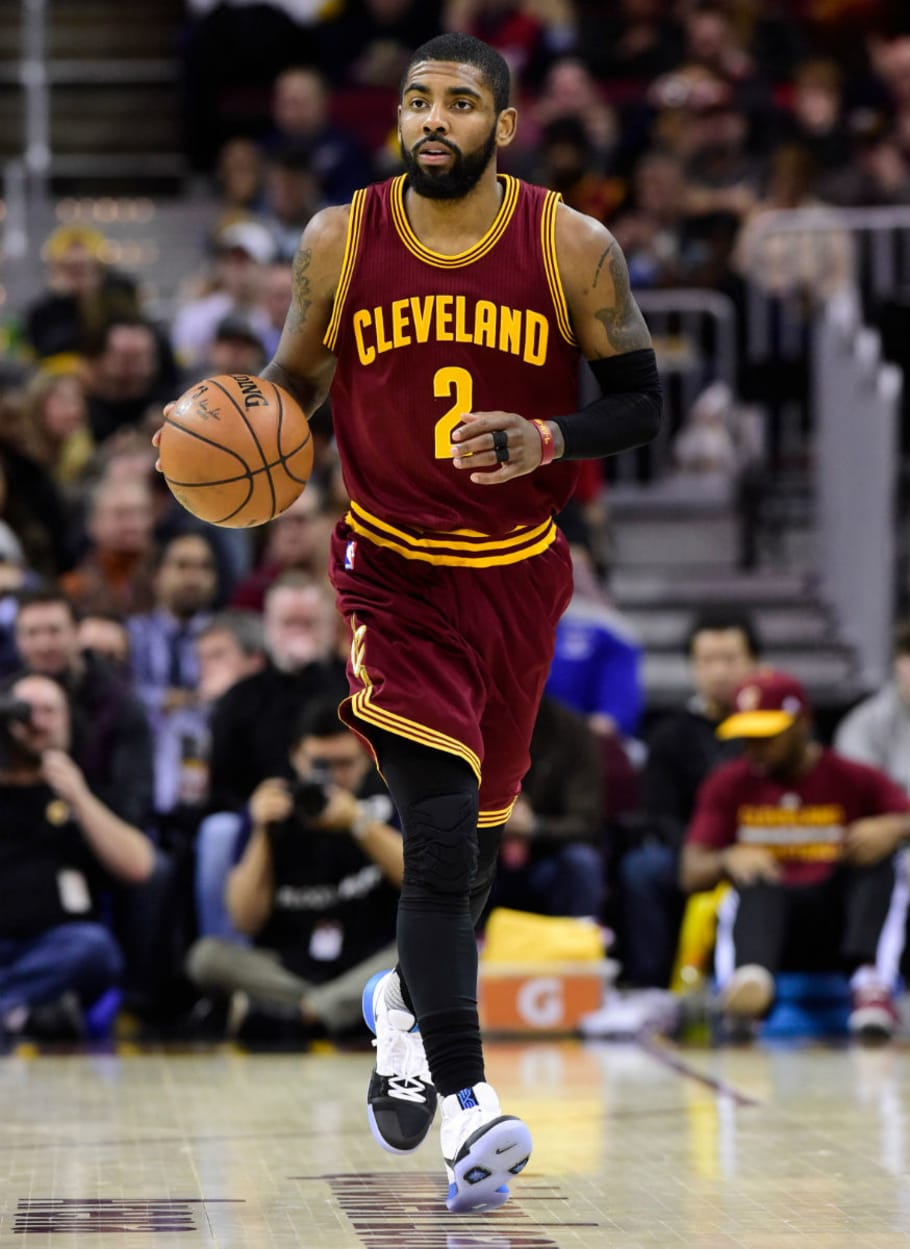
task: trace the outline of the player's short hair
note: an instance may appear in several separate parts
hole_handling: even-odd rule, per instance
[[[424,61],[443,61],[470,65],[480,70],[485,83],[493,95],[496,112],[501,112],[509,106],[511,91],[511,76],[507,62],[493,47],[472,36],[457,31],[436,36],[424,43],[413,52],[406,67],[400,83],[400,94],[402,96],[414,65]]]
[[[755,660],[761,655],[761,641],[754,622],[746,612],[717,608],[704,611],[695,618],[690,627],[686,645],[687,654],[691,655],[696,637],[702,632],[723,632],[737,630],[743,635],[749,655]]]

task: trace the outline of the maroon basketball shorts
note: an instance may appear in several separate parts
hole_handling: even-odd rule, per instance
[[[332,541],[330,572],[340,610],[352,628],[352,645],[347,667],[350,695],[339,710],[343,720],[369,743],[372,726],[464,758],[480,782],[480,826],[492,826],[506,821],[530,762],[529,747],[539,702],[551,666],[556,625],[572,594],[572,569],[567,543],[560,532],[544,551],[515,563],[485,567],[449,566],[405,557],[354,534],[343,520],[336,527]]]

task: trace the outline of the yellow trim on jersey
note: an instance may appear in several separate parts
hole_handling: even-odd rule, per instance
[[[507,807],[499,810],[487,811],[480,812],[478,818],[478,828],[485,828],[497,826],[506,822],[510,816],[515,804],[517,800],[517,795]]]
[[[557,537],[557,528],[552,518],[537,526],[522,530],[500,539],[489,538],[476,542],[460,541],[457,534],[468,535],[470,530],[457,531],[450,537],[416,537],[379,520],[353,501],[345,519],[355,533],[378,546],[390,549],[406,558],[444,566],[490,567],[517,563],[540,553],[548,548]]]
[[[556,247],[556,217],[559,203],[562,197],[559,193],[551,191],[547,194],[541,219],[541,241],[544,266],[560,333],[567,343],[574,347],[578,345],[570,320],[567,302],[559,271]]]
[[[323,341],[324,346],[331,351],[335,350],[343,310],[351,280],[358,248],[365,203],[366,189],[358,189],[352,196],[345,247],[332,316]]]
[[[453,255],[447,255],[433,251],[423,245],[409,224],[404,201],[404,187],[406,175],[401,175],[393,181],[390,196],[391,214],[397,233],[408,250],[423,262],[445,270],[467,266],[488,253],[501,238],[511,220],[518,202],[519,181],[509,175],[501,174],[497,176],[503,187],[503,198],[496,216],[489,229],[479,241],[466,251]]]
[[[479,782],[481,777],[480,760],[471,749],[456,739],[438,731],[377,706],[372,700],[373,686],[369,685],[350,697],[349,702],[353,712],[358,718],[372,725],[431,748],[442,750],[465,760],[471,768]]]

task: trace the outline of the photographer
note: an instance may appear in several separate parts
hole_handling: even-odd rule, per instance
[[[142,833],[116,815],[91,792],[83,774],[70,756],[70,714],[65,692],[55,680],[37,674],[18,678],[0,702],[0,1029],[6,1034],[77,1035],[81,1026],[80,1005],[90,1004],[118,980],[122,964],[121,952],[109,931],[98,920],[98,894],[110,877],[134,885],[149,879],[154,865],[153,848]]]
[[[267,778],[253,792],[249,805],[252,832],[243,855],[227,880],[226,904],[236,929],[253,937],[254,945],[247,948],[220,938],[204,937],[190,951],[187,967],[191,979],[207,994],[232,994],[234,1028],[249,1003],[278,1025],[281,1020],[324,1027],[330,1033],[346,1031],[359,1023],[362,986],[372,973],[396,961],[394,942],[397,895],[404,870],[400,834],[389,824],[394,810],[371,760],[359,739],[338,718],[335,699],[313,701],[304,712],[292,740],[290,758],[296,781]]]

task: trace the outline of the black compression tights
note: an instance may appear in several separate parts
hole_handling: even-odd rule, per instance
[[[417,1015],[435,1085],[443,1097],[484,1079],[477,1006],[477,955],[474,925],[482,916],[495,873],[501,827],[477,830],[478,788],[475,776],[464,760],[390,734],[374,734],[380,766],[403,825],[405,871],[398,913],[399,972],[405,999]]]

